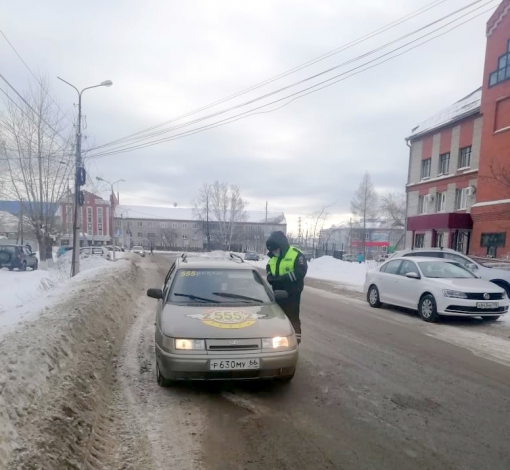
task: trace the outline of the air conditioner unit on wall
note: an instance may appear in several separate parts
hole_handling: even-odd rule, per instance
[[[474,195],[476,192],[476,187],[474,186],[468,186],[470,187],[466,188],[466,196],[474,196]]]

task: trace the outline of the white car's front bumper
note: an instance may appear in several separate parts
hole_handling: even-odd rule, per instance
[[[481,300],[461,299],[455,298],[443,297],[439,299],[436,299],[438,314],[448,316],[471,316],[475,317],[480,316],[490,316],[503,315],[507,313],[509,308],[509,299],[507,298],[487,301]],[[480,308],[479,304],[494,304],[494,308]]]

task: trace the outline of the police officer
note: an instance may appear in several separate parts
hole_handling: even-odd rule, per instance
[[[266,243],[269,259],[266,269],[267,273],[267,279],[274,291],[279,290],[285,290],[288,294],[288,298],[284,300],[279,301],[279,305],[283,309],[293,326],[299,343],[301,342],[300,303],[301,293],[304,287],[304,281],[307,271],[307,264],[306,259],[302,252],[290,245],[288,239],[282,231],[276,231],[271,234]]]

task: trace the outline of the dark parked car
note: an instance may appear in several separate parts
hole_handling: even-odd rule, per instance
[[[5,268],[6,266],[9,270],[18,269],[24,271],[28,268],[35,270],[38,268],[38,260],[35,253],[30,252],[27,248],[20,245],[0,245],[0,268]]]

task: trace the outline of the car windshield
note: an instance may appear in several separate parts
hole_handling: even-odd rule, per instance
[[[429,261],[424,261],[418,263],[422,272],[425,277],[430,278],[459,279],[466,278],[470,279],[477,278],[474,274],[460,264],[453,262]]]
[[[177,303],[195,301],[217,303],[234,303],[259,304],[272,302],[260,276],[256,271],[245,269],[181,269],[176,272],[168,302]]]

